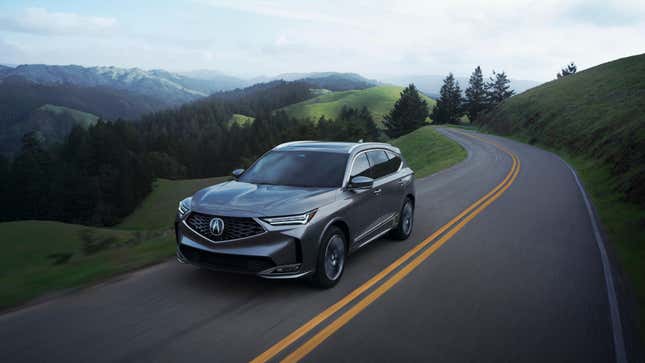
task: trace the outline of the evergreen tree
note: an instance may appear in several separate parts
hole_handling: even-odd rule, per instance
[[[445,79],[440,91],[440,97],[433,109],[431,117],[434,123],[440,124],[449,123],[458,123],[463,113],[463,99],[459,85],[451,72]]]
[[[510,80],[505,73],[506,72],[497,73],[493,70],[493,76],[489,78],[489,80],[486,85],[487,100],[489,107],[493,107],[497,105],[507,98],[513,95],[515,91],[510,88]]]
[[[427,102],[422,98],[414,84],[411,84],[402,91],[399,100],[397,100],[393,108],[384,118],[384,124],[386,128],[385,132],[390,138],[395,138],[410,132],[425,125],[429,112]]]
[[[575,74],[577,71],[577,67],[574,62],[572,62],[563,68],[560,70],[562,71],[557,74],[557,79],[559,79],[565,77],[569,75]]]
[[[480,66],[477,66],[471,75],[469,81],[469,85],[465,92],[464,109],[470,120],[472,122],[476,120],[478,115],[486,108],[486,90],[483,75]]]

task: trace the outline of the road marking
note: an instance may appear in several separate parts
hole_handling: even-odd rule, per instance
[[[282,362],[297,362],[303,358],[335,332],[345,325],[363,310],[404,278],[429,257],[467,224],[471,220],[485,209],[493,202],[497,199],[509,188],[516,178],[520,169],[519,161],[518,165],[512,178],[503,188],[469,215],[430,247],[369,294],[340,316],[287,356]]]
[[[509,155],[512,160],[512,166],[503,180],[485,195],[464,210],[420,243],[400,257],[360,286],[288,335],[252,360],[251,363],[256,363],[265,362],[272,358],[308,333],[344,307],[353,301],[363,293],[382,280],[393,271],[409,260],[418,252],[428,245],[476,208],[481,207],[474,213],[479,214],[483,208],[481,208],[489,197],[497,199],[499,196],[498,192],[503,192],[508,188],[519,172],[519,160],[506,148],[494,142],[482,139],[473,135],[469,135],[461,132],[456,132],[462,135],[477,139],[495,146]],[[484,205],[489,206],[492,201]]]

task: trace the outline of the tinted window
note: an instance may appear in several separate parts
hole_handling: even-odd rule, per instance
[[[396,172],[400,167],[402,161],[400,157],[396,154],[392,152],[388,151],[386,153],[389,159],[387,163],[387,168],[388,174]]]
[[[243,173],[239,180],[250,183],[308,187],[341,187],[347,160],[347,154],[315,151],[271,151],[258,160],[253,166]]]
[[[355,159],[353,165],[352,169],[350,173],[350,178],[357,176],[362,176],[371,177],[370,166],[366,153],[362,153]]]
[[[367,153],[370,162],[372,166],[372,178],[376,179],[389,174],[387,162],[388,164],[389,159],[387,155],[384,150],[374,150]]]

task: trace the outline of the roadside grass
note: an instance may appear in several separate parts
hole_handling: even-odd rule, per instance
[[[119,273],[142,267],[167,258],[174,251],[171,230],[151,231],[124,231],[109,229],[95,228],[49,221],[20,221],[0,224],[0,232],[3,236],[2,250],[5,257],[0,268],[0,308],[7,308],[52,292],[86,285]]]
[[[3,263],[0,267],[0,309],[6,309],[34,299],[67,290],[87,286],[115,275],[164,261],[174,253],[175,245],[172,227],[178,202],[201,188],[224,181],[229,177],[184,180],[172,180],[160,179],[155,182],[153,190],[137,209],[120,224],[112,228],[100,228],[49,221],[21,221],[0,223],[0,233],[3,237],[0,246],[3,251]],[[466,157],[466,151],[457,143],[440,134],[430,125],[391,141],[401,150],[418,177],[426,176],[457,163]]]
[[[360,90],[355,90],[331,92],[326,93],[305,101],[288,106],[282,109],[288,113],[291,117],[302,118],[308,118],[315,122],[322,116],[333,119],[337,117],[343,106],[358,108],[367,107],[370,111],[378,127],[383,129],[383,118],[392,108],[394,104],[400,97],[403,87],[386,85],[387,86],[378,86]],[[428,102],[429,110],[434,106],[435,101],[427,96],[421,95]]]
[[[118,274],[144,267],[168,259],[174,252],[175,246],[172,225],[179,200],[204,187],[223,181],[227,177],[175,181],[162,179],[156,181],[152,192],[133,213],[120,224],[112,228],[100,228],[49,221],[21,221],[0,223],[0,247],[3,251],[3,262],[0,266],[0,309],[5,309],[53,292],[85,286]]]
[[[467,157],[467,153],[465,149],[456,142],[442,135],[431,126],[426,126],[413,132],[390,141],[392,144],[400,148],[403,155],[410,166],[415,171],[415,175],[420,178],[427,176],[456,164]]]

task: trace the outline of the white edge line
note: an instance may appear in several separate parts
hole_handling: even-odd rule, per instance
[[[610,318],[612,325],[615,358],[617,363],[626,363],[627,361],[622,325],[620,314],[618,301],[614,284],[613,276],[605,246],[605,242],[599,229],[591,204],[575,170],[561,157],[556,155],[570,170],[579,189],[585,203],[586,207],[592,226],[597,246],[599,250],[603,268],[607,291],[610,314]]]

